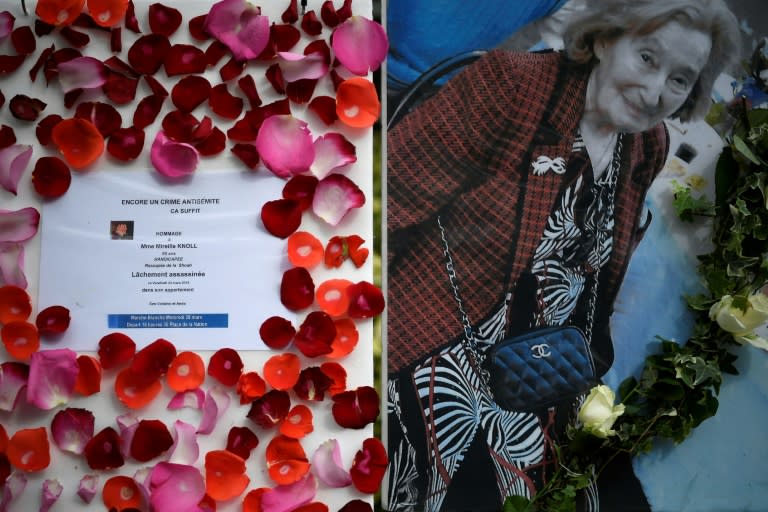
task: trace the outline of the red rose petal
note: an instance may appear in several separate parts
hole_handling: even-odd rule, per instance
[[[226,55],[229,54],[229,48],[224,44],[217,40],[215,40],[205,49],[205,57],[207,65],[211,67],[217,65],[220,60]]]
[[[204,52],[195,46],[183,44],[176,44],[171,46],[164,61],[164,66],[167,76],[172,76],[184,74],[200,74],[204,72],[207,66],[206,58]]]
[[[41,37],[49,34],[55,30],[55,26],[45,22],[40,19],[35,19],[35,26],[34,31],[37,36]]]
[[[324,400],[325,392],[328,391],[333,383],[333,379],[329,377],[322,371],[320,367],[307,367],[301,371],[298,382],[292,387],[298,397],[304,400],[315,401],[320,401]]]
[[[42,51],[35,64],[29,71],[29,75],[32,82],[35,82],[39,70],[43,65],[52,55],[55,49],[54,45],[49,46]]]
[[[340,23],[338,14],[333,4],[333,0],[325,0],[321,7],[321,18],[325,24],[325,25],[332,29]]]
[[[11,56],[7,55],[0,55],[0,75],[12,73],[18,69],[26,59],[26,56],[22,55],[15,55]]]
[[[177,9],[158,3],[154,3],[149,6],[149,14],[148,16],[150,29],[154,33],[169,37],[177,30],[181,23],[182,19],[182,15]]]
[[[167,137],[177,142],[193,142],[195,130],[200,126],[200,121],[190,113],[175,110],[170,112],[163,118],[162,125],[164,131]]]
[[[332,383],[328,391],[333,396],[346,390],[346,383],[347,373],[343,366],[335,362],[324,362],[320,367],[322,372],[332,380]]]
[[[211,86],[208,80],[201,76],[192,75],[183,78],[176,83],[171,92],[171,98],[173,103],[177,109],[183,112],[190,112],[202,103],[208,99],[211,93]]]
[[[132,0],[129,0],[127,8],[125,15],[125,27],[134,32],[135,33],[142,33],[138,25],[138,21],[135,12],[135,8]]]
[[[81,355],[77,357],[78,369],[77,379],[75,385],[75,392],[83,396],[89,396],[99,392],[101,387],[102,369],[98,359],[88,355]]]
[[[29,26],[22,26],[13,30],[11,34],[11,40],[17,54],[24,55],[32,54],[36,48],[36,41],[35,36]]]
[[[291,406],[289,394],[285,391],[273,389],[268,392],[261,397],[253,401],[247,415],[249,419],[262,428],[269,429],[279,424],[287,415]]]
[[[242,458],[244,460],[248,459],[252,450],[258,446],[259,442],[258,438],[255,433],[247,427],[244,426],[240,427],[235,426],[230,429],[227,439],[226,449]]]
[[[309,463],[303,448],[298,440],[282,435],[278,435],[269,442],[266,451],[267,464],[269,476],[280,485],[288,485],[301,479],[309,470]]]
[[[204,25],[207,15],[208,14],[205,14],[194,17],[188,21],[188,25],[189,31],[191,36],[195,39],[199,41],[205,41],[210,39],[210,35],[204,30]]]
[[[293,48],[298,43],[301,38],[301,33],[297,28],[291,25],[277,24],[272,24],[270,32],[271,41],[273,44],[276,52],[286,52]]]
[[[157,380],[166,374],[171,363],[176,356],[176,348],[172,343],[164,339],[159,338],[136,353],[129,368],[136,373],[137,383],[147,385]]]
[[[143,75],[144,79],[154,95],[164,98],[170,95],[169,94],[165,87],[156,79],[150,75]]]
[[[70,109],[73,107],[83,92],[83,89],[75,89],[68,92],[64,95],[64,102],[65,108]]]
[[[387,456],[386,449],[382,443],[377,438],[368,438],[363,443],[362,449],[356,453],[350,472],[354,487],[362,492],[372,494],[378,491],[389,461]]]
[[[110,369],[127,364],[134,357],[136,346],[133,340],[123,333],[116,332],[104,336],[99,342],[98,354],[100,363],[104,369]]]
[[[141,420],[138,425],[134,433],[130,448],[130,453],[133,458],[141,462],[146,462],[157,457],[169,449],[173,444],[173,438],[164,423],[159,420]]]
[[[102,470],[118,468],[124,465],[124,459],[120,449],[120,438],[117,432],[111,427],[106,427],[95,435],[86,445],[84,451],[88,465],[91,469]]]
[[[219,450],[207,452],[205,459],[205,474],[206,492],[209,496],[218,501],[228,500],[240,495],[248,485],[250,480],[246,473],[246,465],[242,458],[226,450]]]
[[[375,389],[369,386],[357,387],[357,389],[336,394],[333,398],[334,403],[332,407],[332,413],[335,420],[339,426],[346,428],[360,429],[373,422],[379,416],[379,396]]]
[[[135,99],[138,83],[138,79],[111,71],[107,73],[107,79],[102,88],[106,96],[113,102],[120,105],[129,103]]]
[[[84,32],[78,31],[74,29],[70,26],[66,26],[61,28],[60,33],[65,40],[74,48],[81,48],[87,45],[90,41],[90,36]]]
[[[204,116],[203,118],[193,131],[191,136],[192,138],[191,142],[198,142],[203,140],[212,134],[214,128],[212,120],[208,116]]]
[[[269,348],[276,349],[283,349],[291,342],[296,332],[292,323],[287,319],[277,316],[272,316],[263,322],[259,330],[260,337]]]
[[[302,79],[286,84],[286,93],[289,99],[295,103],[301,104],[307,103],[311,98],[318,81],[317,79]]]
[[[351,353],[357,345],[359,338],[359,334],[354,321],[348,318],[334,319],[337,334],[332,344],[332,352],[326,355],[330,358],[338,358],[343,357]]]
[[[23,321],[14,321],[3,324],[0,330],[0,337],[8,354],[17,359],[27,361],[39,350],[40,344],[39,334],[36,327],[31,323]]]
[[[271,356],[264,364],[263,369],[264,378],[274,389],[287,391],[297,383],[300,373],[300,369],[301,363],[297,355],[292,353],[284,353]]]
[[[277,63],[275,63],[266,70],[265,75],[268,80],[274,89],[278,94],[285,94],[286,91],[285,86],[285,82],[283,78],[281,69]]]
[[[9,102],[9,108],[14,116],[18,119],[28,121],[34,121],[45,108],[47,104],[38,99],[20,94],[13,97]]]
[[[260,161],[258,151],[254,144],[237,143],[231,148],[231,152],[234,154],[251,170],[256,169]]]
[[[310,269],[318,265],[323,260],[323,248],[322,244],[315,236],[308,232],[304,231],[297,231],[288,238],[287,249],[287,255],[289,260],[293,266]]]
[[[319,35],[322,31],[322,25],[318,19],[316,14],[314,10],[310,10],[303,15],[301,23],[301,28],[306,34],[311,36],[315,36]]]
[[[111,511],[121,511],[126,512],[139,510],[143,503],[143,496],[138,484],[133,478],[127,476],[117,475],[109,478],[105,483],[102,489],[102,500],[107,509]]]
[[[306,357],[317,357],[321,355],[332,353],[332,344],[336,336],[336,328],[332,318],[324,312],[318,311],[314,311],[307,315],[294,338],[294,344]]]
[[[230,348],[222,348],[215,352],[211,357],[208,367],[207,373],[216,379],[225,386],[234,386],[238,381],[244,366],[238,352]]]
[[[104,138],[91,121],[75,118],[63,120],[54,126],[52,133],[52,140],[64,157],[65,161],[72,167],[76,169],[81,169],[95,162],[101,155],[104,149]]]
[[[282,14],[281,18],[283,22],[291,24],[297,22],[299,17],[298,12],[298,0],[290,0],[289,6],[285,10]]]
[[[238,80],[238,85],[240,89],[249,101],[251,108],[255,108],[261,105],[262,102],[257,90],[254,78],[251,74],[249,74],[242,77]]]
[[[131,409],[139,409],[149,404],[162,390],[163,386],[159,379],[147,382],[146,376],[133,370],[129,367],[126,367],[118,374],[114,384],[116,393],[120,401],[127,407]]]
[[[280,291],[281,303],[288,309],[292,311],[299,311],[310,306],[314,301],[315,286],[310,274],[304,267],[296,267],[288,270],[283,274]]]
[[[382,293],[380,289],[374,285],[366,281],[362,281],[347,287],[347,292],[350,302],[348,314],[351,318],[360,319],[371,318],[380,314],[383,310],[385,306],[385,301]]]
[[[171,49],[171,45],[167,37],[157,34],[148,34],[137,39],[128,51],[128,61],[135,70],[140,74],[151,75],[155,74],[166,59]]]
[[[70,312],[66,307],[55,305],[57,306],[51,306],[39,312],[36,318],[36,325],[41,335],[57,335],[63,333],[69,327],[70,319]]]
[[[87,120],[93,123],[105,139],[120,128],[122,123],[122,117],[115,107],[109,104],[101,102],[83,102],[78,105],[75,113],[75,117]]]
[[[42,119],[38,124],[36,128],[36,135],[41,145],[46,146],[52,142],[52,130],[63,118],[57,114],[51,114]]]
[[[300,202],[292,199],[280,199],[266,202],[263,206],[261,212],[261,218],[262,222],[269,233],[279,238],[286,238],[298,229],[301,223],[302,210]]]
[[[4,149],[16,143],[17,141],[14,131],[12,127],[3,124],[0,128],[0,150]]]
[[[219,71],[221,79],[226,82],[235,78],[239,76],[244,70],[247,64],[247,61],[239,61],[233,57],[229,60],[225,64]]]
[[[340,23],[342,23],[352,16],[352,0],[345,0],[341,8],[337,10],[337,15]]]
[[[279,430],[280,434],[295,439],[300,439],[314,431],[313,419],[313,415],[310,409],[306,405],[300,404],[292,408],[285,419],[280,425]]]
[[[136,129],[142,129],[152,124],[161,110],[165,99],[164,97],[153,94],[142,99],[137,106],[133,118],[133,124]]]
[[[250,403],[254,400],[264,395],[266,388],[266,383],[257,372],[247,372],[242,374],[238,380],[236,391],[240,397],[240,404],[245,404]]]
[[[122,128],[114,132],[110,137],[107,144],[107,150],[109,154],[121,161],[130,161],[136,159],[141,153],[143,149],[145,140],[145,134],[143,130],[135,127],[130,127],[126,128]]]
[[[242,99],[229,93],[226,83],[216,85],[210,92],[209,106],[214,113],[227,119],[235,119],[239,117],[242,111],[244,103]]]
[[[287,182],[283,189],[282,194],[285,199],[292,199],[298,201],[302,211],[307,210],[312,204],[315,189],[319,181],[315,176],[307,175],[295,175]]]
[[[104,65],[111,70],[131,77],[138,78],[141,76],[132,66],[118,57],[113,55],[104,61]]]
[[[218,127],[214,127],[211,133],[201,141],[194,146],[197,149],[201,156],[212,156],[220,153],[226,148],[226,135]]]
[[[120,53],[122,50],[122,31],[121,27],[112,27],[110,35],[110,48],[113,53]]]
[[[8,449],[6,454],[10,463],[15,467],[24,471],[31,472],[36,472],[45,469],[50,463],[50,446],[48,441],[47,432],[44,427],[20,429],[10,439],[8,445]]]

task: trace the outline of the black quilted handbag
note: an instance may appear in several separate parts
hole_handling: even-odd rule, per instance
[[[489,388],[497,404],[504,409],[518,411],[534,410],[553,405],[563,401],[570,400],[592,388],[597,382],[593,358],[584,333],[576,327],[566,326],[538,329],[502,341],[494,345],[487,357]]]

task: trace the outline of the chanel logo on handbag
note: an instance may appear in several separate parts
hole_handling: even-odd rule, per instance
[[[549,345],[545,343],[542,343],[531,346],[531,352],[533,357],[537,359],[546,358],[550,356],[551,352],[549,348]]]

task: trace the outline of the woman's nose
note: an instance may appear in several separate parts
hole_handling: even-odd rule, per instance
[[[648,73],[642,75],[641,80],[640,96],[645,108],[652,109],[658,108],[661,103],[666,79],[659,73]]]

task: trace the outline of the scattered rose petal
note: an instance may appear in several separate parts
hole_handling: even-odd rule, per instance
[[[252,75],[248,74],[238,80],[238,85],[240,89],[249,101],[251,108],[255,108],[261,105],[262,102],[258,93],[255,82]]]
[[[298,201],[302,211],[309,209],[312,204],[316,187],[319,181],[316,177],[309,175],[295,175],[288,180],[283,189],[282,194],[285,199],[292,199]]]
[[[337,12],[333,4],[333,0],[325,0],[321,6],[321,18],[323,22],[327,27],[333,28],[337,26],[340,22]]]
[[[76,89],[90,89],[101,87],[106,81],[106,74],[104,64],[99,60],[92,57],[83,56],[58,64],[58,76],[62,91],[66,93]]]
[[[263,52],[260,58],[267,60],[275,57],[277,52],[286,52],[290,50],[298,43],[301,38],[301,33],[297,28],[291,25],[281,24],[273,24],[270,28],[270,34],[272,45],[271,52],[268,58]]]
[[[219,72],[221,79],[225,82],[233,79],[240,75],[244,70],[247,64],[247,61],[239,61],[235,58],[231,58],[221,67]]]
[[[152,163],[156,170],[161,174],[170,178],[178,178],[190,175],[196,170],[199,162],[199,153],[191,144],[175,142],[166,136],[163,131],[159,131],[152,146],[150,155]]]
[[[265,75],[268,80],[272,86],[276,93],[282,95],[286,93],[285,85],[286,87],[285,81],[282,75],[282,71],[279,64],[275,63],[266,70]]]
[[[8,10],[0,12],[0,43],[12,33],[15,21],[15,18]]]
[[[107,143],[107,152],[114,157],[121,161],[126,162],[134,160],[140,155],[143,149],[145,140],[145,134],[142,129],[132,126],[133,127],[121,128],[112,133]]]
[[[284,178],[307,171],[310,167],[315,157],[315,152],[310,132],[307,123],[290,115],[274,115],[265,119],[260,127],[256,140],[256,147],[266,167],[276,175]]]
[[[122,19],[126,17],[130,2],[127,0],[88,0],[88,10],[91,17],[96,24],[103,27],[111,27],[119,23]],[[125,24],[128,24],[127,19]]]
[[[107,103],[99,102],[83,102],[78,105],[76,110],[75,117],[89,121],[99,130],[103,137],[107,138],[120,128],[122,123],[122,117],[115,107]]]
[[[328,362],[322,363],[320,367],[322,372],[332,380],[332,383],[328,390],[332,397],[339,393],[346,391],[346,382],[347,374],[345,368],[338,363],[332,361]]]
[[[302,211],[300,202],[292,199],[277,199],[279,200],[268,201],[262,206],[261,215],[262,222],[266,230],[271,234],[279,238],[286,238],[297,230],[301,223],[301,219]]]
[[[135,78],[120,73],[108,71],[106,81],[102,88],[106,96],[115,104],[122,105],[132,102],[135,98],[139,80]]]
[[[162,390],[162,384],[159,379],[147,383],[147,376],[138,371],[134,371],[131,367],[125,367],[117,376],[115,382],[115,391],[120,401],[127,407],[131,409],[139,409],[149,404]]]
[[[208,14],[204,14],[191,18],[188,23],[188,26],[190,34],[193,38],[199,41],[205,41],[210,39],[210,35],[205,31],[204,26],[207,15]]]
[[[318,80],[316,79],[303,79],[288,83],[286,87],[286,94],[291,101],[298,104],[303,104],[308,102],[312,96]]]
[[[154,3],[149,6],[149,12],[148,19],[150,28],[153,33],[160,34],[164,36],[169,37],[177,30],[181,23],[182,17],[181,13],[177,9],[158,3]]]
[[[284,318],[277,316],[272,316],[264,321],[260,327],[259,332],[261,338],[268,347],[274,349],[283,349],[290,343],[294,336],[296,331],[291,322]]]
[[[13,211],[4,210],[0,209],[0,243],[5,242],[24,242],[32,237],[36,234],[40,218],[39,212],[33,207],[28,207]],[[0,308],[0,316],[4,313]],[[3,317],[0,317],[1,322]]]
[[[207,62],[204,52],[195,46],[183,44],[174,44],[169,50],[163,63],[166,73],[169,77],[182,74],[200,74],[204,72],[207,66]]]
[[[37,1],[35,13],[43,22],[52,25],[70,25],[79,16],[85,4],[85,0],[61,0],[56,2],[46,1]]]
[[[315,236],[308,232],[302,231],[297,231],[288,237],[287,244],[287,252],[288,258],[292,265],[305,268],[310,269],[318,265],[323,259],[324,250],[322,244]],[[271,348],[275,348],[270,345]]]
[[[71,173],[69,168],[64,161],[55,156],[46,156],[38,159],[32,173],[32,182],[36,192],[41,196],[48,199],[55,199],[65,194],[71,183]]]
[[[19,430],[10,438],[6,455],[13,466],[19,469],[29,472],[36,472],[47,468],[50,463],[50,448],[47,435],[47,430],[43,427],[29,428]]]
[[[346,215],[353,209],[361,207],[365,204],[365,196],[355,183],[345,176],[334,173],[319,181],[314,194],[312,207],[313,213],[332,226],[337,226]]]
[[[63,333],[69,327],[70,319],[69,309],[59,305],[46,308],[39,312],[36,318],[36,325],[41,335],[55,335]]]
[[[153,94],[142,99],[137,106],[133,118],[134,128],[142,129],[152,124],[162,108],[165,97]]]
[[[141,491],[133,478],[121,475],[117,475],[110,478],[106,481],[102,490],[102,500],[107,509],[115,510],[138,509],[142,506],[143,498]]]
[[[300,373],[299,378],[293,389],[296,394],[300,399],[312,401],[320,401],[324,400],[324,395],[334,381],[329,377],[318,367],[312,367],[304,368]]]
[[[334,30],[332,38],[332,47],[335,57],[352,73],[362,76],[378,69],[386,57],[388,49],[387,37],[383,27],[378,23],[361,16],[352,16]]]
[[[168,92],[162,84],[156,79],[150,75],[144,75],[143,77],[150,89],[153,94],[162,98],[165,98],[169,96]]]
[[[135,33],[142,33],[138,25],[138,21],[135,14],[135,8],[132,0],[128,0],[128,4],[127,9],[125,15],[125,24],[126,28],[127,28]]]
[[[0,150],[0,186],[15,195],[16,195],[19,180],[26,169],[32,154],[32,146],[28,145],[15,144]]]
[[[284,353],[271,356],[264,364],[263,371],[264,378],[275,390],[287,390],[292,388],[297,382],[299,377],[301,364],[298,356],[292,353]]]
[[[180,392],[199,388],[205,380],[205,367],[203,359],[195,352],[185,351],[177,354],[171,363],[166,377],[169,387],[175,391]]]
[[[99,392],[101,387],[102,369],[101,365],[98,359],[89,355],[83,354],[77,357],[78,371],[75,387],[75,392],[82,396],[90,396]]]
[[[64,157],[65,161],[72,167],[76,169],[82,169],[96,161],[104,151],[104,138],[91,121],[77,118],[61,120],[52,130],[52,140]]]
[[[271,440],[266,449],[266,454],[268,473],[271,479],[280,485],[288,485],[297,482],[306,475],[309,471],[310,466],[303,448],[298,440],[282,435],[277,435]]]
[[[11,73],[17,70],[26,59],[26,56],[22,55],[15,55],[11,56],[5,55],[0,55],[0,75],[7,74]]]
[[[33,324],[23,321],[14,321],[4,324],[0,330],[0,336],[8,354],[17,359],[24,361],[28,361],[31,357],[40,348],[40,340],[38,330]]]
[[[289,412],[284,421],[280,424],[279,431],[282,435],[296,439],[300,439],[310,433],[314,430],[313,423],[313,418],[311,410],[302,403],[293,407]]]
[[[128,336],[122,333],[116,332],[103,336],[99,342],[98,356],[102,367],[107,370],[128,364],[132,359],[135,353],[136,346],[134,341]]]
[[[166,59],[171,48],[168,38],[158,34],[149,34],[140,37],[136,40],[128,51],[128,62],[138,73],[146,75],[154,75],[159,69]]]
[[[305,476],[294,483],[287,485],[279,485],[264,492],[261,497],[261,512],[288,512],[293,511],[305,504],[309,503],[315,498],[317,489],[317,481],[311,473],[307,473]]]
[[[23,289],[17,286],[11,285],[0,286],[0,324],[4,324],[15,321],[24,321],[28,319],[32,310],[30,295]]]
[[[346,503],[338,512],[373,512],[373,507],[366,501],[358,499],[354,499]]]
[[[264,49],[269,41],[270,33],[269,17],[260,15],[260,9],[254,7],[244,0],[221,0],[212,6],[205,21],[204,27],[205,31],[229,47],[235,57],[240,60],[247,60],[256,58]]]
[[[353,163],[357,160],[355,146],[345,138],[342,134],[336,133],[329,133],[320,137],[314,141],[315,155],[315,160],[309,169],[320,181],[333,172]]]
[[[380,314],[384,310],[385,302],[382,292],[377,286],[365,281],[361,281],[349,287],[347,291],[350,301],[350,305],[348,310],[348,314],[351,318],[358,319],[362,319],[371,318]]]
[[[176,108],[183,112],[190,112],[202,103],[208,99],[211,93],[211,86],[208,80],[202,76],[192,75],[183,78],[177,82],[172,89],[171,94],[172,101]]]
[[[281,303],[288,309],[292,311],[299,311],[308,307],[314,302],[314,297],[315,287],[311,276],[305,268],[301,267],[295,267],[288,270],[283,274],[280,291]]]
[[[329,439],[320,445],[314,453],[311,460],[313,474],[325,485],[332,488],[341,488],[350,485],[352,482],[349,472],[344,469],[341,459],[341,452],[339,442],[335,439]]]
[[[252,450],[258,446],[259,440],[255,433],[245,426],[239,427],[235,426],[230,429],[227,439],[227,445],[226,449],[242,458],[244,460],[248,459]]]
[[[173,436],[173,444],[169,451],[168,461],[177,464],[194,464],[197,460],[199,456],[199,447],[197,441],[196,427],[177,419],[174,423]]]
[[[206,492],[213,500],[222,501],[239,496],[245,489],[250,481],[249,477],[245,474],[246,470],[245,461],[237,455],[226,450],[216,450],[207,453],[205,459],[205,470]]]
[[[159,456],[170,448],[173,444],[173,438],[164,423],[159,420],[141,420],[136,429],[130,447],[130,453],[133,458],[141,462],[146,462]]]
[[[40,113],[46,108],[47,104],[38,99],[21,94],[16,94],[9,102],[9,108],[11,112],[17,119],[25,121],[32,121],[36,120]]]
[[[288,413],[290,408],[290,398],[288,392],[274,389],[269,391],[261,397],[253,401],[247,416],[252,421],[262,428],[268,429],[272,428],[281,423]]]
[[[173,110],[163,118],[162,125],[164,131],[164,135],[173,141],[180,142],[193,143],[195,138],[195,133],[203,129],[203,122],[198,121],[196,117],[189,113],[177,110]],[[211,125],[210,128],[212,131],[212,123],[205,122]]]
[[[324,55],[320,53],[311,53],[306,55],[290,52],[278,52],[278,60],[283,79],[287,82],[293,82],[304,79],[317,79],[321,78],[327,74],[329,68],[329,64]]]
[[[316,289],[316,301],[321,310],[331,316],[337,317],[345,314],[349,306],[349,297],[346,290],[353,283],[346,279],[328,279],[319,285]]]
[[[257,372],[246,372],[241,375],[235,390],[240,397],[240,404],[245,404],[250,403],[257,398],[263,396],[266,390],[266,383]]]
[[[338,87],[336,97],[336,114],[343,123],[354,128],[370,128],[379,118],[381,107],[375,87],[369,80],[359,77],[354,77],[343,81]]]
[[[42,119],[38,124],[36,128],[36,136],[41,145],[46,146],[50,144],[52,140],[52,133],[53,127],[61,121],[62,117],[57,114],[51,114]]]
[[[354,390],[346,391],[333,396],[332,414],[337,423],[344,428],[350,428],[359,429],[374,421],[379,416],[379,396],[375,389],[369,386],[362,386]]]
[[[387,468],[388,460],[386,449],[382,443],[377,438],[368,438],[363,443],[362,449],[356,453],[350,472],[353,485],[361,492],[373,494],[379,489],[383,477]]]
[[[124,465],[124,461],[123,456],[120,450],[120,438],[117,432],[111,427],[106,427],[98,433],[86,444],[84,452],[90,469],[102,470],[118,468]]]
[[[230,52],[227,46],[215,39],[208,47],[205,51],[206,62],[208,66],[212,67],[218,64],[222,58],[230,53]]]
[[[203,404],[201,420],[197,430],[198,434],[202,434],[206,435],[211,433],[214,429],[218,421],[228,408],[230,404],[230,397],[224,390],[214,387],[207,392],[205,400]]]
[[[322,24],[318,19],[316,14],[314,10],[307,11],[302,17],[301,24],[302,30],[308,35],[312,36],[316,36],[320,34],[322,30]]]
[[[243,368],[243,364],[238,352],[230,348],[223,348],[216,351],[211,357],[208,368],[208,374],[213,377],[225,386],[233,386],[237,383]]]
[[[206,491],[206,486],[202,475],[198,469],[189,465],[161,462],[152,469],[149,479],[150,503],[153,510],[160,511],[172,510],[179,511],[195,511],[200,510],[198,505],[205,495]]]
[[[202,409],[205,398],[205,392],[200,388],[178,393],[177,392],[169,402],[167,408],[170,410],[175,410],[187,407],[195,409]]]
[[[336,335],[335,324],[329,315],[321,311],[315,311],[308,314],[304,321],[301,325],[294,339],[294,344],[306,357],[317,357],[332,352],[331,345]]]
[[[27,484],[27,477],[21,472],[13,472],[7,479],[3,488],[3,496],[1,501],[0,499],[0,510],[4,511],[9,510],[10,505],[18,499],[18,498],[23,492]]]
[[[338,358],[343,357],[351,353],[357,345],[359,338],[359,334],[354,321],[348,318],[334,319],[336,330],[336,336],[331,345],[333,351],[326,355],[330,358]]]
[[[260,161],[258,152],[253,144],[237,143],[231,148],[231,152],[237,156],[248,168],[252,170],[256,169]]]
[[[77,494],[84,503],[89,504],[98,492],[97,490],[99,485],[99,477],[96,475],[85,475],[80,479]]]
[[[78,370],[77,359],[77,354],[69,349],[52,349],[35,352],[30,358],[30,369],[27,390],[27,401],[40,409],[48,410],[69,402],[73,394]]]
[[[25,276],[23,267],[24,257],[24,245],[17,243],[0,242],[0,281],[10,285],[14,285],[23,288],[27,288],[27,281]]]
[[[0,128],[0,151],[11,146],[17,142],[16,136],[12,127],[3,124]],[[2,106],[2,101],[0,101],[0,107]],[[3,98],[0,96],[0,100]]]
[[[235,119],[239,117],[243,108],[243,100],[229,93],[226,82],[213,87],[209,98],[209,106],[214,113],[227,119]]]
[[[0,410],[11,412],[15,409],[16,404],[21,396],[21,392],[27,385],[29,370],[29,366],[25,363],[10,361],[5,361],[0,366]]]
[[[17,54],[24,55],[28,55],[34,53],[36,46],[36,40],[31,28],[28,26],[21,26],[12,31],[11,37],[12,43]],[[3,38],[0,35],[0,40]]]
[[[281,18],[284,23],[292,24],[298,21],[298,0],[290,0],[289,5],[282,14]]]
[[[159,338],[136,353],[130,367],[133,371],[141,375],[145,384],[155,381],[166,374],[171,363],[176,356],[176,349],[172,343],[165,339]]]
[[[94,435],[94,417],[93,413],[87,410],[79,408],[67,408],[58,412],[54,417],[51,424],[51,432],[54,442],[59,449],[79,455],[83,453],[87,444]]]

